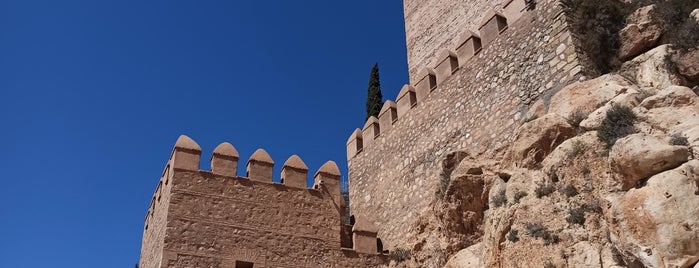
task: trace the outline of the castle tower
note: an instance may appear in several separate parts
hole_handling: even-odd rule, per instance
[[[508,20],[513,21],[523,14],[525,7],[525,1],[511,0],[483,1],[471,0],[404,0],[404,8],[407,54],[411,83],[417,83],[417,76],[420,70],[437,64],[440,48],[455,48],[460,45],[460,35],[468,29],[479,30],[481,21],[487,12],[497,10],[501,12]]]
[[[281,171],[281,183],[273,182],[274,159],[264,150],[259,149],[247,160],[246,177],[237,176],[239,153],[230,143],[221,143],[211,154],[210,170],[200,170],[201,148],[195,141],[183,135],[177,141],[159,181],[145,218],[139,268],[212,267],[233,268],[292,267],[355,267],[378,266],[386,261],[386,256],[378,252],[377,246],[376,226],[366,224],[356,227],[345,224],[345,205],[340,193],[339,180],[341,175],[335,163],[330,161],[319,168],[314,177],[315,187],[307,188],[308,168],[301,158],[295,155],[288,158]]]
[[[545,107],[546,97],[583,75],[584,71],[575,47],[575,41],[567,25],[567,17],[558,0],[404,0],[406,40],[410,84],[403,87],[394,102],[390,101],[378,118],[370,118],[361,129],[354,130],[347,142],[347,151],[350,188],[350,204],[352,213],[376,225],[385,249],[405,248],[409,246],[406,238],[415,237],[415,224],[421,212],[427,210],[449,183],[449,172],[445,172],[442,161],[453,152],[459,151],[461,155],[497,160],[510,141],[513,132],[523,121],[531,107]]]

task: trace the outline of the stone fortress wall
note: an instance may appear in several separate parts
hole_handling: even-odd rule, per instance
[[[549,95],[584,74],[559,1],[553,0],[541,0],[537,1],[511,0],[492,5],[490,1],[404,0],[411,84],[403,87],[395,101],[387,101],[378,118],[370,118],[362,129],[354,130],[347,143],[351,206],[353,214],[373,221],[379,229],[379,234],[388,249],[403,247],[416,228],[415,224],[421,212],[429,208],[439,186],[440,162],[449,152],[457,150],[467,151],[473,156],[487,154],[496,155],[510,142],[513,132],[525,119],[527,110],[533,106],[544,108]]]
[[[298,156],[292,156],[285,162],[281,172],[282,183],[272,183],[274,160],[263,150],[258,150],[249,158],[246,177],[240,177],[236,174],[239,156],[235,148],[228,143],[223,143],[216,148],[211,157],[211,171],[200,171],[201,148],[190,138],[182,135],[178,140],[159,182],[145,219],[139,268],[182,267],[219,267],[223,268],[252,267],[371,267],[385,263],[386,255],[380,253],[376,227],[369,222],[359,220],[355,225],[346,225],[344,216],[345,204],[340,192],[340,172],[335,163],[331,161],[322,166],[315,174],[313,188],[306,187],[308,168]]]

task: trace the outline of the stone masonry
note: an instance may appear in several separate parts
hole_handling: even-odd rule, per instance
[[[370,118],[363,128],[353,132],[347,143],[351,206],[353,214],[373,221],[379,227],[379,234],[388,250],[407,246],[407,240],[415,231],[415,224],[421,212],[429,207],[440,184],[441,161],[450,151],[463,150],[474,156],[486,154],[495,155],[511,141],[512,133],[525,119],[527,110],[534,104],[548,101],[548,96],[570,82],[579,79],[583,73],[562,9],[556,0],[536,1],[536,5],[530,5],[524,0],[505,1],[499,4],[489,4],[485,1],[405,0],[405,10],[408,53],[412,84],[404,87],[394,102],[388,100],[379,118]]]
[[[198,170],[202,150],[194,141],[182,135],[178,140],[161,178],[146,216],[143,235],[143,241],[139,266],[143,268],[180,267],[209,267],[232,268],[245,267],[357,267],[378,266],[386,262],[386,256],[379,253],[376,228],[371,222],[361,221],[353,226],[344,223],[345,204],[341,196],[339,182],[340,174],[336,164],[331,161],[322,166],[315,174],[313,189],[305,188],[308,169],[300,158],[293,156],[285,163],[281,173],[284,181],[280,184],[272,183],[273,159],[263,150],[257,150],[247,163],[247,178],[237,176],[238,153],[232,145],[224,143],[217,147],[211,158],[211,171]]]

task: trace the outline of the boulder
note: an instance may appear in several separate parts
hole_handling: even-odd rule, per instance
[[[447,263],[443,268],[478,268],[482,267],[480,257],[482,253],[482,243],[478,243],[460,251],[449,259]]]
[[[662,108],[669,107],[682,107],[695,105],[699,104],[699,97],[690,88],[682,86],[670,86],[657,94],[653,96],[647,98],[639,105],[646,109]]]
[[[627,26],[620,31],[620,42],[619,57],[623,60],[628,60],[656,46],[663,33],[662,27],[657,19],[652,16],[652,14],[657,5],[648,5],[650,6],[643,7],[631,14],[627,20]]]
[[[568,267],[574,268],[597,267],[602,267],[600,253],[600,249],[594,246],[590,243],[586,241],[582,241],[575,244],[571,249],[572,253],[568,260]]]
[[[638,134],[633,134],[618,140],[612,148],[609,157],[610,168],[617,174],[617,179],[621,182],[623,190],[627,190],[633,187],[641,180],[663,171],[677,167],[688,160],[689,154],[689,149],[684,146],[675,146],[671,145],[667,142],[647,134],[640,133]]]
[[[587,118],[580,122],[579,126],[585,130],[590,130],[597,129],[606,116],[607,112],[615,105],[623,106],[632,108],[638,106],[642,97],[642,93],[635,91],[629,91],[629,92],[619,95],[615,97],[603,106],[588,115]]]
[[[624,93],[637,91],[637,88],[622,76],[609,74],[587,81],[574,83],[565,87],[551,98],[549,109],[549,113],[555,113],[565,118],[569,118],[577,112],[588,114],[594,111],[601,106],[618,95]]]
[[[557,114],[548,114],[542,117],[524,124],[518,129],[513,143],[511,147],[510,155],[513,162],[517,167],[535,168],[552,151],[561,143],[570,138],[575,136],[576,132],[574,128],[561,116]]]
[[[692,82],[699,83],[699,49],[695,49],[684,53],[678,53],[673,56],[673,60],[677,66],[679,74],[692,81]]]
[[[670,63],[667,59],[672,55],[672,51],[669,45],[661,45],[631,60],[624,63],[618,73],[632,80],[642,89],[655,93],[660,90],[668,87],[674,84],[678,77]]]
[[[692,267],[699,259],[699,183],[699,160],[692,160],[677,168],[653,176],[648,180],[647,185],[639,189],[632,189],[611,202],[614,219],[611,227],[612,235],[623,252],[630,254],[647,267]]]
[[[634,109],[634,112],[640,120],[649,124],[654,129],[660,130],[667,133],[679,133],[684,132],[699,125],[699,97],[692,91],[685,87],[671,86],[660,92],[655,96],[650,97],[644,100],[639,106]]]

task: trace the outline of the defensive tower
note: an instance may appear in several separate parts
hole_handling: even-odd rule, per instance
[[[410,80],[410,84],[403,87],[394,102],[387,101],[378,118],[370,118],[361,129],[356,129],[350,136],[347,143],[351,206],[352,214],[374,221],[379,227],[379,235],[388,249],[403,247],[416,229],[416,219],[438,195],[443,160],[451,151],[466,151],[472,157],[486,157],[497,160],[502,150],[511,140],[512,133],[528,116],[530,108],[545,109],[549,96],[567,84],[582,77],[584,70],[560,2],[556,0],[514,0],[492,1],[440,0],[404,0],[405,22]]]
[[[308,168],[299,156],[293,155],[285,163],[281,171],[281,183],[272,183],[274,162],[266,151],[258,149],[247,162],[245,178],[237,175],[239,153],[230,143],[223,143],[216,148],[211,157],[211,171],[200,170],[201,147],[187,136],[181,136],[177,141],[160,179],[145,218],[141,256],[139,267],[145,268],[178,267],[217,267],[228,268],[245,267],[356,267],[377,266],[385,261],[386,256],[382,254],[374,223],[360,220],[352,226],[345,222],[345,203],[340,192],[340,173],[336,164],[329,160],[313,175],[314,187],[307,189]]]

